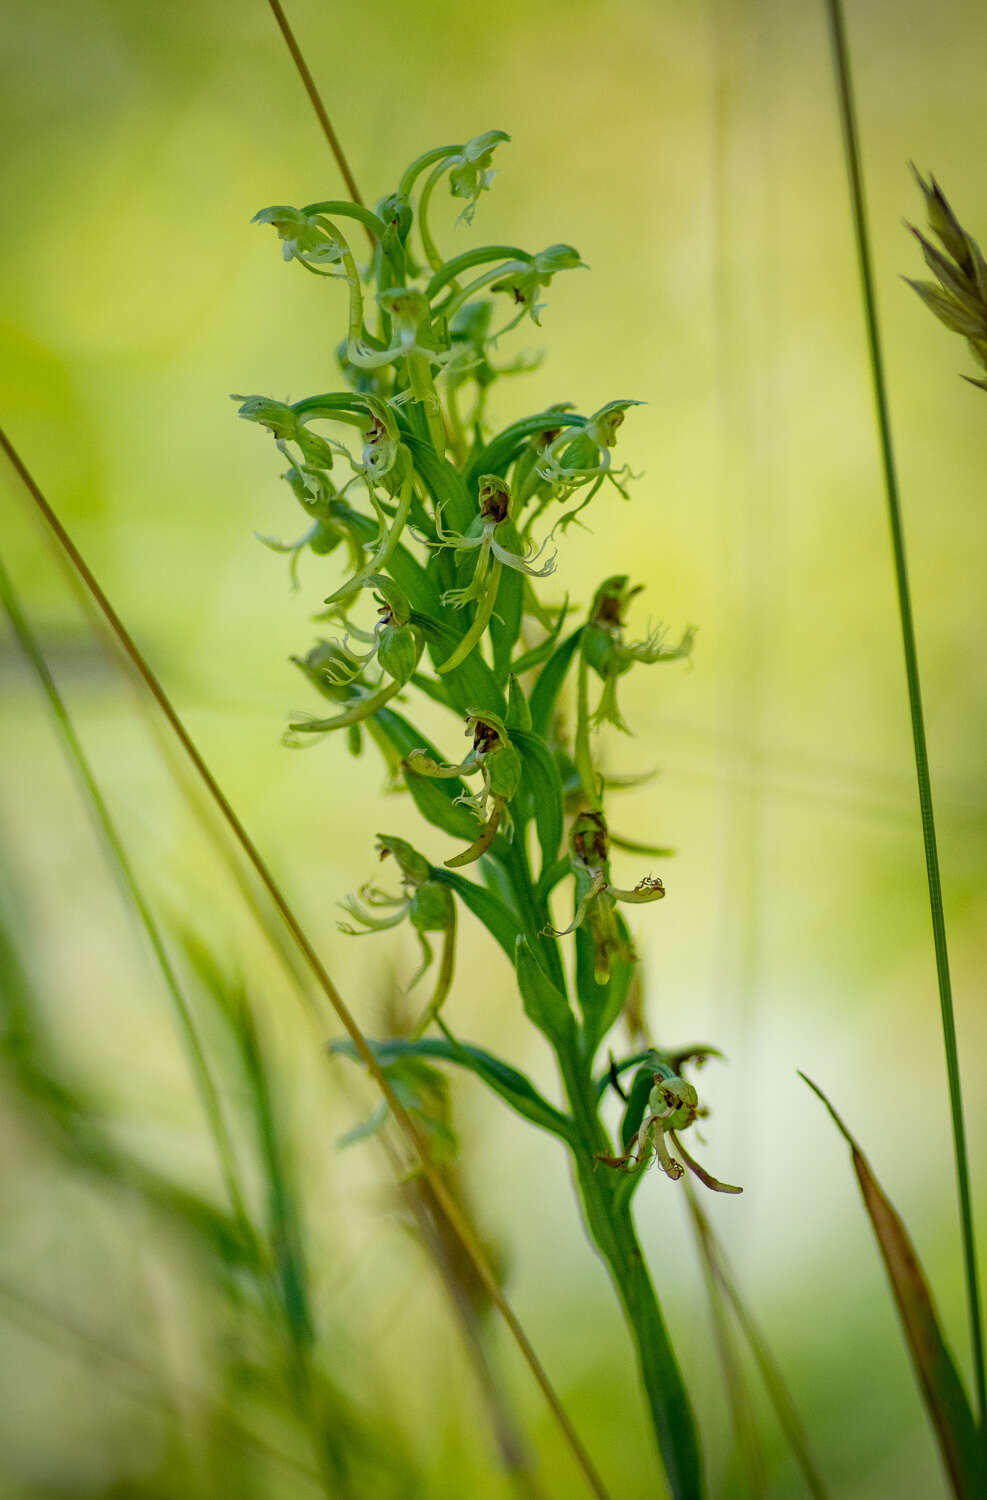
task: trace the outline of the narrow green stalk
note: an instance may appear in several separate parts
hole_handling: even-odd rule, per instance
[[[590,739],[589,687],[588,667],[584,652],[580,652],[578,665],[577,686],[577,716],[575,736],[575,762],[584,796],[591,808],[600,808],[600,793],[595,770],[593,766]]]
[[[576,1175],[589,1235],[607,1266],[635,1346],[641,1381],[661,1459],[665,1469],[673,1500],[701,1500],[705,1493],[701,1455],[694,1414],[633,1222],[629,1196],[618,1192],[625,1178],[615,1179],[595,1158],[609,1153],[611,1146],[600,1120],[588,1061],[575,1043],[571,1048],[557,1047],[560,1068],[579,1138],[575,1159]]]
[[[904,655],[943,1030],[954,1147],[977,1410],[982,1428],[987,1417],[987,1382],[967,1148],[938,853],[918,663],[900,503],[878,321],[861,162],[842,0],[826,0],[850,193],[887,502]]]
[[[697,1236],[703,1249],[704,1262],[730,1306],[757,1366],[767,1394],[783,1432],[813,1500],[828,1500],[828,1493],[811,1454],[806,1433],[780,1370],[764,1337],[742,1298],[713,1228],[690,1185],[688,1189],[688,1199]]]
[[[97,825],[125,891],[139,919],[171,999],[204,1112],[212,1134],[224,1186],[241,1232],[252,1242],[254,1235],[240,1183],[234,1150],[224,1121],[218,1095],[193,1018],[157,925],[72,722],[37,641],[27,621],[11,580],[0,558],[0,601],[21,647],[42,688],[69,761],[87,797]]]

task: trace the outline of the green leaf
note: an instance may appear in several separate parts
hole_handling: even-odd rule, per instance
[[[621,1121],[620,1132],[622,1148],[625,1153],[629,1151],[631,1141],[640,1128],[654,1081],[654,1069],[651,1065],[640,1069],[635,1075],[628,1093],[628,1101]]]
[[[335,1143],[336,1149],[343,1150],[378,1135],[390,1117],[390,1107],[386,1101],[382,1101],[374,1110],[368,1118],[339,1136]]]
[[[526,652],[510,664],[510,672],[517,677],[541,665],[551,656],[560,635],[568,614],[568,597],[558,609],[558,616],[550,632],[539,645]]]
[[[447,529],[466,532],[476,513],[477,505],[472,496],[472,488],[448,461],[437,457],[430,443],[407,433],[405,440],[412,454],[415,468],[429,490],[437,509],[441,507],[443,520]]]
[[[545,738],[549,733],[558,697],[570,666],[582,639],[583,627],[579,627],[558,646],[542,670],[529,699],[534,729]]]
[[[511,730],[511,739],[521,754],[524,766],[523,785],[532,800],[541,856],[541,868],[543,872],[551,867],[557,859],[563,831],[564,803],[562,785],[555,759],[542,738],[537,734],[520,730]]]
[[[503,691],[478,650],[473,650],[459,666],[443,676],[451,700],[464,714],[474,707],[484,709],[503,717],[506,712],[506,702]],[[430,657],[436,666],[441,665],[452,653],[466,629],[458,631],[433,619],[423,628]]]
[[[518,983],[525,1012],[534,1025],[553,1043],[569,1044],[575,1036],[575,1020],[567,998],[542,969],[526,939],[519,936],[516,945],[516,964]]]
[[[610,979],[603,985],[597,983],[594,976],[595,949],[589,929],[584,926],[576,931],[576,989],[582,1013],[586,1055],[591,1060],[600,1043],[622,1012],[635,970],[635,961],[616,954],[612,959]],[[628,950],[633,952],[629,931],[623,917],[618,913],[616,919],[618,931]]]
[[[490,622],[489,631],[493,649],[493,668],[495,676],[500,680],[507,676],[510,666],[510,660],[520,635],[522,619],[524,588],[524,577],[514,569],[505,567],[502,571],[493,615]],[[509,550],[522,552],[520,540],[514,531],[513,540],[509,534],[500,538]],[[501,533],[507,530],[506,523],[501,523]]]
[[[957,1500],[981,1500],[987,1490],[987,1468],[982,1444],[968,1400],[943,1334],[925,1275],[905,1226],[873,1175],[865,1155],[822,1090],[803,1073],[799,1074],[823,1103],[850,1148],[852,1162],[884,1263],[922,1394]]]
[[[517,920],[507,906],[495,895],[487,889],[444,867],[431,867],[430,878],[436,882],[450,886],[499,944],[513,965],[519,928]]]
[[[569,854],[564,854],[550,866],[542,871],[537,884],[535,894],[537,905],[543,906],[554,889],[566,876],[572,873],[572,863]]]
[[[556,409],[541,413],[514,423],[500,433],[475,456],[470,464],[465,476],[467,486],[475,486],[480,474],[487,473],[503,476],[509,466],[522,451],[528,438],[540,433],[553,431],[564,426],[580,426],[585,424],[586,419],[571,412]]]
[[[531,719],[530,710],[526,699],[517,677],[512,675],[508,681],[508,707],[505,723],[509,731],[524,730],[531,731]]]
[[[572,1122],[545,1099],[523,1073],[485,1051],[471,1045],[438,1038],[423,1038],[414,1042],[399,1040],[378,1042],[370,1041],[369,1045],[379,1063],[384,1066],[402,1057],[424,1057],[453,1063],[467,1069],[480,1078],[518,1113],[540,1127],[553,1133],[570,1142],[574,1141],[575,1131]],[[330,1051],[358,1061],[358,1055],[352,1042],[346,1039],[330,1043]]]

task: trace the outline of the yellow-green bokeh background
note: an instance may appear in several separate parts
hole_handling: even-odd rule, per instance
[[[544,367],[496,397],[504,421],[557,398],[591,409],[618,395],[644,400],[621,432],[621,452],[641,474],[629,504],[604,496],[564,544],[559,579],[577,600],[617,569],[649,584],[636,617],[700,625],[694,667],[640,671],[623,701],[637,738],[612,744],[612,766],[662,772],[622,801],[620,823],[681,851],[662,867],[669,898],[635,922],[647,968],[649,1018],[666,1042],[715,1041],[730,1060],[703,1075],[712,1113],[703,1160],[746,1192],[708,1206],[788,1378],[826,1477],[841,1500],[946,1492],[843,1146],[794,1071],[802,1067],[833,1094],[911,1228],[964,1372],[968,1361],[942,1051],[899,640],[842,160],[821,5],[772,3],[342,3],[296,0],[290,14],[368,199],[388,190],[418,151],[498,125],[514,136],[471,233],[444,219],[442,244],[574,242],[592,269],[558,278],[543,318]],[[261,432],[235,422],[230,390],[297,398],[331,387],[343,292],[280,264],[272,235],[248,224],[262,205],[334,196],[340,183],[265,3],[37,0],[4,18],[2,421],[162,678],[370,1033],[393,971],[410,974],[415,955],[405,935],[352,944],[335,932],[334,901],[371,875],[378,828],[417,838],[436,859],[450,852],[401,799],[382,800],[380,766],[331,742],[294,756],[278,744],[286,712],[308,698],[287,657],[311,643],[310,615],[337,575],[335,561],[305,560],[300,594],[254,531],[290,536],[298,521]],[[922,270],[901,218],[921,212],[907,159],[935,170],[965,224],[987,236],[986,11],[976,3],[857,0],[849,17],[924,681],[977,1203],[986,1222],[983,967],[987,397],[957,379],[973,362],[898,278]],[[132,692],[105,660],[12,475],[3,475],[1,543],[139,868],[165,911],[192,925],[254,986],[305,1188],[329,1363],[360,1395],[399,1415],[429,1498],[508,1494],[453,1326],[423,1258],[384,1206],[385,1168],[371,1146],[337,1157],[331,1143],[371,1102],[356,1074],[323,1073],[293,1000],[177,791]],[[208,1149],[160,984],[122,905],[34,687],[7,636],[1,642],[0,838],[22,930],[63,1056],[93,1085],[114,1128],[191,1181],[211,1183]],[[663,1494],[611,1288],[582,1237],[561,1154],[467,1080],[455,1083],[466,1175],[481,1222],[505,1254],[508,1292],[617,1498]],[[143,1217],[57,1170],[7,1111],[0,1274],[180,1374],[207,1368],[212,1324]],[[163,1439],[155,1412],[132,1402],[92,1349],[44,1345],[14,1324],[0,1343],[0,1465],[13,1495],[109,1493],[115,1475],[157,1473]],[[705,1431],[713,1495],[734,1494],[727,1415],[681,1194],[654,1175],[639,1193],[641,1232]],[[457,1030],[554,1083],[492,943],[470,936],[449,1010]],[[500,1373],[540,1454],[547,1494],[579,1493],[577,1480],[515,1351],[497,1336]],[[805,1492],[766,1415],[771,1496]]]

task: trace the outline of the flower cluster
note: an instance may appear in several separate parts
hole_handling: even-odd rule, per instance
[[[453,988],[458,906],[463,905],[485,925],[514,966],[525,1012],[554,1046],[569,1088],[592,1089],[592,1058],[629,1003],[637,958],[619,906],[655,903],[666,894],[662,879],[650,872],[629,889],[613,883],[610,844],[641,852],[650,847],[610,837],[603,799],[612,785],[599,772],[592,733],[607,724],[627,730],[617,702],[617,685],[634,666],[684,660],[693,648],[692,627],[671,645],[659,627],[632,641],[625,632],[625,614],[639,590],[620,574],[601,583],[581,624],[565,629],[575,606],[539,596],[559,562],[555,544],[609,483],[629,499],[630,469],[614,462],[618,438],[637,402],[618,398],[585,415],[564,400],[493,431],[487,422],[488,392],[499,380],[533,367],[531,353],[505,358],[500,343],[521,324],[538,325],[554,278],[584,267],[577,250],[562,242],[536,252],[498,243],[443,255],[437,243],[437,191],[444,184],[461,208],[459,223],[470,225],[507,135],[492,131],[421,155],[374,209],[335,200],[263,209],[255,221],[277,232],[285,260],[340,286],[324,290],[345,304],[345,326],[335,351],[346,388],[291,403],[263,395],[238,396],[240,416],[270,433],[308,527],[296,542],[263,541],[291,556],[293,578],[306,552],[327,572],[319,620],[337,628],[293,660],[333,712],[294,714],[286,739],[294,747],[343,731],[354,754],[369,735],[433,834],[456,842],[436,863],[401,837],[379,835],[377,850],[399,868],[400,893],[369,883],[344,901],[346,934],[364,936],[410,924],[423,953],[415,983],[435,961],[431,939],[442,940],[434,991],[401,1047],[401,1059],[442,1056],[472,1068],[521,1112],[573,1142],[575,1126],[508,1065],[454,1041],[444,1008]],[[611,1165],[640,1164],[654,1153],[674,1177],[664,1138],[692,1123],[699,1105],[691,1085],[663,1074],[657,1061],[634,1128],[634,1142]],[[407,716],[413,693],[464,723],[471,744],[464,758],[447,757]],[[572,879],[572,920],[561,930],[551,923],[556,890]],[[575,948],[574,983],[568,979],[559,940],[571,934]],[[576,675],[575,718],[562,709],[571,668]],[[365,234],[373,246],[367,264],[358,263]]]

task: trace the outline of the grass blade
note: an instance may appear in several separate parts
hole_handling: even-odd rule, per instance
[[[224,1184],[237,1221],[248,1244],[254,1236],[246,1207],[234,1152],[210,1070],[190,1010],[160,932],[69,715],[6,570],[0,558],[0,601],[19,643],[44,692],[67,757],[79,781],[125,893],[139,919],[170,996],[206,1118],[211,1131]]]
[[[704,1278],[717,1353],[729,1404],[735,1449],[739,1464],[746,1477],[749,1494],[756,1500],[767,1500],[767,1477],[751,1397],[728,1318],[712,1237],[711,1226],[700,1208],[691,1179],[685,1177],[685,1192]]]
[[[899,494],[879,330],[861,162],[845,26],[841,0],[826,0],[850,191],[892,545],[924,845],[949,1092],[978,1417],[982,1426],[987,1418],[987,1392],[982,1318],[977,1269],[968,1159],[939,864],[917,654]]]
[[[764,1337],[741,1296],[716,1235],[695,1194],[690,1191],[689,1200],[697,1233],[714,1272],[753,1356],[779,1424],[800,1469],[809,1492],[817,1500],[828,1500],[828,1493],[809,1449],[807,1436],[786,1384]]]
[[[351,1039],[358,1054],[391,1109],[395,1121],[411,1147],[436,1198],[510,1332],[537,1383],[591,1492],[601,1500],[609,1500],[607,1491],[518,1318],[506,1300],[495,1275],[475,1235],[429,1159],[427,1144],[386,1078],[362,1032],[264,860],[208,766],[162,686],[79,551],[5,433],[0,428],[0,444],[34,504],[83,581],[126,655],[129,657],[257,875],[286,926],[318,986]]]
[[[967,1397],[942,1334],[929,1286],[905,1226],[882,1190],[858,1144],[822,1090],[803,1073],[799,1074],[822,1101],[849,1146],[863,1199],[879,1245],[928,1412],[957,1500],[976,1500],[984,1495],[987,1481],[980,1438]]]

